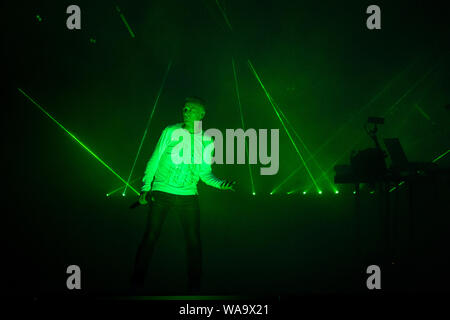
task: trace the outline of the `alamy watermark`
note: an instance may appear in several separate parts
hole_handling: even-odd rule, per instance
[[[366,19],[366,27],[370,30],[381,30],[381,8],[377,5],[369,5],[366,10],[366,13],[371,15]],[[81,8],[77,5],[69,5],[66,10],[66,13],[71,15],[66,19],[66,25],[69,30],[81,30]],[[120,9],[118,9],[121,16],[128,28],[128,24],[126,23],[122,14],[120,13]],[[39,22],[42,19],[38,16]],[[132,34],[133,39],[135,34]]]
[[[270,129],[270,156],[268,153],[268,129],[262,129],[256,130],[251,127],[245,131],[240,129],[226,129],[225,136],[225,164],[234,164],[237,157],[237,164],[245,164],[247,152],[246,147],[246,139],[248,139],[248,159],[250,164],[258,164],[258,158],[260,164],[269,166],[260,168],[261,175],[276,175],[279,169],[279,129]],[[224,137],[221,131],[215,128],[211,128],[203,132],[201,130],[202,121],[195,121],[194,127],[199,129],[199,133],[193,135],[200,138],[191,139],[191,134],[186,130],[181,128],[177,129],[172,133],[171,140],[177,142],[171,153],[172,160],[174,164],[199,164],[204,163],[211,164],[215,163],[220,164],[224,164]],[[205,146],[201,146],[205,142],[212,141]],[[237,143],[236,146],[236,157],[235,156],[235,139]],[[192,149],[194,154],[192,155]]]

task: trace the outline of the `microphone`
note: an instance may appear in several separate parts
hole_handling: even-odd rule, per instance
[[[129,209],[134,209],[140,206],[144,206],[140,204],[139,200],[135,202],[129,206]],[[146,196],[147,204],[144,205],[148,205],[149,203],[148,199],[148,195],[151,193],[149,191]]]

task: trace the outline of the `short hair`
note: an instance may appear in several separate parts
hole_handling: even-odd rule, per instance
[[[195,96],[185,97],[185,103],[191,102],[194,103],[198,104],[202,106],[205,112],[206,112],[206,101],[203,99],[199,97]]]

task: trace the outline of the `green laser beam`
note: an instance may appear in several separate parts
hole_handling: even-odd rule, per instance
[[[441,159],[442,158],[450,152],[450,150],[447,150],[447,151],[437,157],[433,160],[432,159],[432,163],[434,163]],[[405,181],[402,181],[396,186],[393,187],[388,191],[391,192],[397,189],[397,188],[405,183]]]
[[[123,185],[121,185],[112,191],[108,193],[107,192],[107,196],[110,196],[123,188]],[[134,179],[130,182],[129,182],[130,184],[138,180],[140,178],[136,178]]]
[[[360,108],[359,108],[357,112],[353,114],[339,127],[337,131],[326,140],[317,150],[314,155],[316,155],[324,149],[332,141],[337,137],[339,133],[343,131],[354,119],[364,111],[368,109],[381,96],[392,87],[395,82],[414,65],[417,63],[417,59],[415,59],[405,68],[388,81],[385,86],[366,103]]]
[[[421,83],[438,67],[441,62],[441,60],[439,60],[436,64],[427,71],[421,78],[417,79],[407,91],[402,95],[400,97],[397,101],[393,104],[383,113],[383,117],[385,117],[388,113],[392,114],[394,108],[405,98]],[[332,170],[337,162],[345,156],[351,150],[359,143],[362,141],[365,136],[361,135],[355,143],[348,148],[347,148],[345,152],[343,152],[339,158],[335,160],[331,166],[325,171],[325,174],[328,174],[330,170]],[[320,179],[324,176],[322,176],[318,178]]]
[[[224,9],[221,6],[218,1],[219,0],[217,0],[215,1],[225,21],[231,32],[232,31],[233,31],[232,27],[229,21]]]
[[[433,161],[432,159],[432,163],[434,163],[441,159],[442,158],[450,152],[450,150],[448,150],[442,154],[434,159]]]
[[[280,115],[272,100],[270,95],[264,86],[261,80],[253,66],[250,60],[248,60],[248,63],[254,75],[261,86],[266,95],[276,114],[281,123],[285,130],[294,147],[302,162],[308,174],[313,182],[313,183],[318,191],[320,190],[305,161],[294,141],[289,131],[285,125],[283,120]]]
[[[324,172],[322,168],[314,156],[306,145],[303,140],[299,135],[294,127],[290,122],[284,113],[278,105],[273,99],[272,97],[271,97],[274,102],[280,113],[285,119],[287,123],[291,128],[295,135],[302,145],[303,147],[307,152],[310,157],[310,158],[307,160],[312,159],[313,161],[322,173],[323,174]],[[336,190],[336,189],[333,184],[328,177],[329,176],[325,176],[327,181],[331,187],[331,189]]]
[[[287,178],[286,178],[270,192],[274,193],[277,192],[281,187],[283,185],[294,175],[302,168],[304,168],[301,166],[299,167],[298,167],[293,171],[291,172]]]
[[[391,192],[395,190],[399,187],[405,183],[405,181],[401,181],[397,186],[392,187],[392,188],[388,191]]]
[[[288,191],[288,195],[289,194],[295,193],[301,189],[302,188],[298,188]],[[308,191],[310,190],[303,189],[304,190],[300,193],[304,195],[310,192]]]
[[[364,138],[364,136],[360,136],[356,143],[355,143],[352,145],[333,162],[318,179],[317,181],[321,181],[324,177],[325,175],[329,175],[331,170],[332,170],[337,163],[345,157],[348,156],[347,152],[354,148],[354,146],[359,144]],[[294,190],[299,190],[305,187],[303,186],[299,186]]]
[[[393,104],[385,111],[384,115],[391,114],[393,113],[395,107],[407,96],[421,83],[439,66],[440,62],[439,60],[435,65],[426,72],[421,78],[417,79],[409,89]]]
[[[341,124],[334,134],[329,137],[314,153],[313,156],[315,157],[339,135],[356,117],[356,116],[360,114],[369,107],[385,92],[392,87],[393,83],[394,83],[408,70],[418,61],[416,59],[411,63],[404,69],[388,81],[385,86],[355,113],[350,116],[343,124]],[[278,190],[296,174],[303,167],[299,167],[292,172],[291,172],[287,178],[286,178],[279,184],[274,188],[272,192],[274,192]],[[309,157],[308,159],[305,161],[309,161]],[[320,180],[322,176],[318,178]]]
[[[293,131],[295,135],[298,139],[309,155],[309,159],[308,157],[306,161],[307,162],[312,159],[313,161],[322,173],[321,176],[325,173],[322,168],[309,149],[303,141],[293,126],[288,119],[284,114],[278,105],[274,102],[281,114],[285,119],[286,121]],[[325,174],[325,177],[327,181],[331,188],[331,189],[335,190],[336,189],[333,184],[327,176]],[[303,167],[299,167],[287,177],[289,178],[291,177]],[[276,192],[279,188],[275,188],[272,192]],[[288,179],[284,180],[287,181]]]
[[[122,20],[124,24],[128,30],[132,38],[135,38],[135,35],[131,28],[126,20],[126,19],[122,13],[121,14],[120,9],[117,5],[116,8],[117,12],[118,10],[119,15]]]
[[[425,113],[425,111],[421,108],[419,107],[417,103],[415,104],[414,105],[414,106],[422,115],[424,117],[429,121],[431,121],[431,119],[427,113]]]
[[[120,14],[120,16],[122,20],[127,28],[132,38],[135,38],[135,36],[131,28],[127,22],[123,14]]]
[[[242,126],[242,129],[245,131],[246,126],[245,126],[243,114],[242,110],[242,106],[240,96],[237,78],[237,76],[234,58],[232,58],[233,73],[234,75],[236,93],[238,101],[239,108]],[[251,181],[252,191],[252,193],[255,193],[255,190],[253,177],[251,169],[250,162],[248,162],[248,168]],[[248,152],[248,146],[246,142],[245,145],[246,156],[249,157]]]
[[[329,174],[336,164],[346,156],[347,156],[347,152],[352,149],[352,148],[363,140],[364,136],[360,136],[356,143],[348,148],[345,152],[340,155],[319,177],[317,180],[319,183],[324,177],[324,176]],[[301,189],[305,187],[301,185],[296,188],[295,191],[296,191]],[[299,170],[302,168],[300,167],[297,169]]]
[[[123,182],[127,184],[127,182],[121,177],[108,165],[99,157],[93,152],[83,143],[68,130],[61,124],[55,119],[42,107],[29,96],[21,89],[17,88],[19,92],[20,92],[27,98],[36,106],[61,128],[67,133],[76,141],[87,151],[92,155],[102,164],[109,170],[118,178]],[[138,193],[132,186],[128,186],[138,195],[139,195],[139,191]]]
[[[432,159],[432,163],[434,163],[441,159],[442,158],[450,152],[450,150],[447,150],[447,151],[437,157],[433,160]],[[392,187],[392,188],[388,191],[391,192],[395,190],[400,186],[405,183],[405,181],[401,181],[397,186]]]
[[[168,74],[172,64],[172,60],[170,60],[170,61],[167,68],[163,78],[163,81],[159,90],[157,98],[155,101],[151,114],[147,122],[145,130],[143,135],[135,158],[129,175],[128,178],[127,183],[123,192],[124,196],[126,194],[126,190],[129,182],[133,173],[137,160],[139,156],[145,139],[153,116],[160,97],[162,91],[164,87],[167,77]]]

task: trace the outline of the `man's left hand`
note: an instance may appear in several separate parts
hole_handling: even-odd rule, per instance
[[[236,183],[236,181],[225,181],[221,184],[220,188],[223,190],[230,190],[235,191],[234,187]]]

